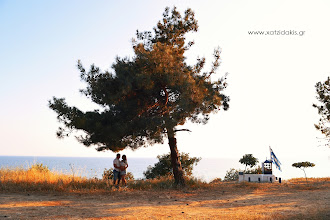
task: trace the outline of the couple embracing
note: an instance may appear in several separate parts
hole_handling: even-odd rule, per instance
[[[120,160],[120,154],[117,154],[115,159],[113,160],[113,164],[114,168],[113,173],[114,177],[113,178],[113,183],[115,186],[117,181],[117,186],[119,186],[120,180],[122,180],[122,184],[126,186],[126,180],[125,178],[126,174],[126,170],[128,166],[126,155],[124,155],[122,156],[122,160]]]

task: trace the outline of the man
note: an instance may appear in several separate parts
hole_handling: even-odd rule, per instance
[[[117,154],[115,159],[113,161],[114,170],[113,171],[114,178],[113,179],[113,184],[116,185],[116,181],[118,180],[117,184],[119,187],[120,178],[120,174],[121,170],[120,169],[120,154]]]

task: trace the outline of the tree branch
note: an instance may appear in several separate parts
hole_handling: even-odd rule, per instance
[[[187,129],[177,129],[179,130],[174,130],[174,132],[182,131],[186,131],[191,132],[191,130]]]

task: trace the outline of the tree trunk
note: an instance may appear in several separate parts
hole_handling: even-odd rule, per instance
[[[306,183],[308,182],[307,179],[306,173],[304,168],[301,170],[303,170],[305,175]]]
[[[172,165],[175,182],[175,184],[183,186],[185,186],[185,181],[183,171],[180,160],[179,159],[179,153],[178,153],[176,140],[173,129],[168,129],[168,135],[169,145],[171,153],[171,165]]]

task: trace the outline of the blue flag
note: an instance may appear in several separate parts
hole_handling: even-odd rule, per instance
[[[271,148],[270,149],[271,159],[273,163],[276,167],[278,169],[281,171],[282,171],[281,168],[280,164],[281,166],[281,164],[277,157],[276,156]]]

